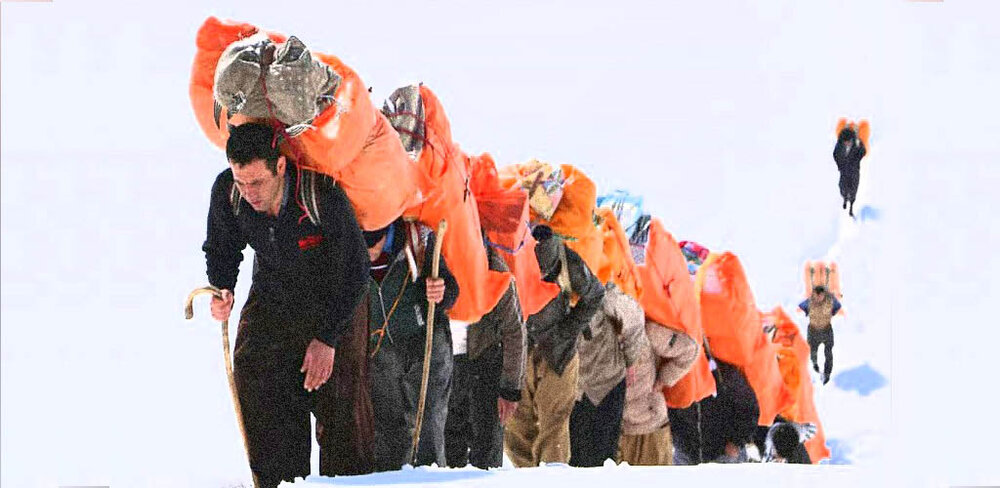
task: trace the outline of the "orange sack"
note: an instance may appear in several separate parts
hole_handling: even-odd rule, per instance
[[[839,267],[836,262],[810,261],[806,261],[803,270],[805,286],[803,297],[807,298],[812,295],[814,287],[821,285],[825,287],[839,300],[843,300],[843,295],[840,282],[840,278]],[[844,310],[842,307],[837,315],[844,315]]]
[[[527,193],[519,187],[505,188],[501,183],[494,160],[488,153],[466,159],[471,176],[470,188],[478,206],[482,226],[489,242],[501,255],[514,275],[522,313],[525,318],[538,312],[560,292],[558,284],[543,281],[534,252],[536,243],[528,228],[529,216]]]
[[[603,249],[601,263],[596,273],[599,279],[603,283],[613,282],[626,294],[638,300],[642,291],[641,279],[638,273],[638,268],[631,254],[630,242],[612,209],[608,208],[599,208],[595,211],[599,221],[598,229],[603,237]]]
[[[804,444],[813,463],[818,464],[823,458],[829,458],[831,453],[825,442],[825,436],[813,398],[813,389],[809,374],[809,346],[796,325],[781,307],[775,307],[768,315],[768,320],[777,328],[773,342],[779,346],[778,361],[783,380],[793,399],[793,403],[780,412],[783,417],[791,421],[801,423],[810,422],[817,426],[817,434]]]
[[[870,152],[871,149],[869,145],[870,131],[870,123],[865,119],[861,119],[856,123],[845,118],[839,118],[835,131],[835,137],[839,137],[840,133],[843,129],[848,127],[855,131],[867,152]]]
[[[699,301],[684,258],[676,241],[664,228],[659,219],[653,219],[649,226],[649,240],[646,246],[644,263],[637,266],[643,291],[639,299],[648,320],[688,335],[698,343],[699,354],[692,369],[673,386],[663,389],[667,406],[676,409],[685,408],[716,393],[716,385],[703,349],[703,334]]]
[[[421,202],[429,182],[423,179],[415,164],[407,157],[397,136],[384,117],[371,103],[366,87],[358,75],[334,56],[313,52],[313,57],[331,68],[341,80],[333,95],[335,100],[312,120],[311,127],[295,137],[282,139],[281,151],[302,166],[331,176],[340,184],[354,206],[360,225],[368,231],[384,227],[403,214],[404,210]],[[196,37],[196,51],[190,80],[189,93],[196,119],[203,131],[212,143],[224,150],[228,134],[227,122],[238,123],[236,119],[228,121],[223,118],[217,127],[215,119],[214,89],[216,66],[228,45],[262,32],[259,28],[251,24],[209,17],[201,26]],[[284,43],[287,36],[267,31],[266,36],[276,43]]]
[[[785,387],[777,362],[777,349],[763,332],[761,316],[757,308],[744,271],[737,257],[731,251],[718,254],[712,252],[699,269],[696,278],[696,286],[700,299],[702,322],[712,355],[739,368],[755,392],[760,409],[759,425],[771,425],[778,413],[793,402],[790,392]]]
[[[448,230],[444,236],[442,252],[460,287],[458,300],[449,312],[449,317],[456,320],[473,323],[494,308],[508,288],[512,277],[510,273],[489,270],[476,199],[467,186],[470,178],[465,156],[453,141],[449,123],[440,100],[429,88],[423,85],[410,85],[398,89],[389,97],[383,110],[403,140],[403,146],[414,159],[426,178],[433,183],[423,202],[406,210],[405,215],[434,228],[441,219],[448,221]]]
[[[537,160],[505,167],[500,170],[501,183],[508,188],[516,186],[526,189],[529,193],[529,204],[531,220],[535,223],[548,225],[558,235],[564,238],[568,247],[578,253],[590,269],[596,273],[600,266],[603,247],[603,236],[594,223],[597,191],[594,182],[580,170],[569,164],[563,164],[556,168]],[[559,171],[565,182],[553,213],[547,218],[538,203],[543,201],[533,184],[535,177],[538,173],[548,174],[555,170]]]

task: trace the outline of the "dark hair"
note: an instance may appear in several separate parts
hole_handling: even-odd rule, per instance
[[[822,285],[818,285],[813,288],[813,292],[816,294],[821,294],[826,292],[826,288]]]
[[[842,129],[838,136],[838,139],[843,142],[852,141],[858,136],[855,130],[850,127],[846,127]]]
[[[532,235],[535,240],[539,242],[543,242],[553,237],[553,233],[551,228],[546,225],[537,225],[532,231]]]
[[[226,154],[229,161],[241,167],[261,159],[266,160],[266,166],[273,174],[277,174],[277,162],[281,154],[277,146],[277,140],[274,128],[268,125],[259,123],[247,123],[232,128],[226,144]]]

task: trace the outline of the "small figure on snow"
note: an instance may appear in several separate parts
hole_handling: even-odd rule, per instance
[[[854,218],[853,205],[855,201],[859,184],[860,170],[860,162],[867,152],[868,122],[863,120],[859,127],[852,123],[848,124],[843,118],[838,126],[838,139],[833,152],[833,156],[837,165],[840,175],[839,185],[840,193],[843,198],[843,209],[849,209],[849,215]]]
[[[834,336],[831,322],[833,316],[839,312],[842,304],[829,292],[825,286],[820,285],[814,287],[812,295],[800,303],[799,308],[810,318],[807,333],[807,341],[810,347],[810,355],[814,370],[818,372],[817,353],[820,345],[825,345],[825,362],[822,381],[825,385],[829,380],[833,365],[832,350],[834,343]]]

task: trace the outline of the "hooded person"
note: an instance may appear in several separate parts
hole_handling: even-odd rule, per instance
[[[824,385],[829,381],[833,366],[833,358],[832,351],[834,344],[834,335],[832,325],[832,319],[840,310],[841,304],[833,294],[829,292],[825,286],[815,286],[811,296],[799,304],[799,308],[809,317],[809,323],[807,331],[807,341],[810,347],[810,357],[814,370],[820,372],[817,360],[818,350],[821,345],[825,346],[825,362],[822,375],[822,381]]]
[[[528,346],[525,385],[520,402],[504,432],[505,451],[516,467],[536,466],[540,463],[568,463],[570,458],[570,443],[569,424],[576,397],[579,366],[577,343],[579,335],[589,336],[590,321],[600,308],[605,292],[600,282],[578,254],[571,250],[546,225],[538,225],[532,232],[537,242],[535,253],[544,281],[560,284],[560,292],[537,313],[527,318]]]
[[[428,306],[432,300],[436,303],[429,374],[424,415],[416,457],[416,465],[445,464],[444,433],[453,366],[452,344],[447,311],[456,301],[459,293],[458,285],[441,255],[438,279],[431,278],[434,242],[436,236],[428,228],[399,219],[385,228],[364,232],[370,263],[370,275],[367,297],[371,335],[370,386],[375,418],[375,458],[377,471],[398,470],[411,459],[412,440],[422,380]]]
[[[570,418],[570,442],[571,452],[570,465],[582,467],[602,466],[605,460],[614,458],[619,444],[626,394],[627,378],[634,378],[635,371],[633,367],[642,353],[649,350],[645,332],[645,318],[643,310],[636,300],[625,293],[613,282],[606,285],[602,304],[591,320],[588,334],[578,344],[580,366],[576,402]]]
[[[479,321],[468,326],[451,324],[455,349],[454,367],[445,432],[447,466],[460,467],[470,464],[481,469],[501,466],[503,455],[503,426],[516,408],[524,385],[526,342],[526,331],[515,284],[513,280],[498,304]],[[505,272],[509,269],[504,260],[492,246],[486,245],[490,270]]]

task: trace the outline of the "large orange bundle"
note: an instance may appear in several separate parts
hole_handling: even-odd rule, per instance
[[[811,261],[807,261],[804,265],[804,275],[805,285],[804,296],[807,298],[812,295],[814,287],[822,285],[828,289],[839,300],[843,300],[843,295],[841,289],[839,268],[836,262]]]
[[[341,185],[354,206],[359,223],[366,231],[384,227],[400,216],[404,210],[420,202],[428,183],[405,153],[397,136],[384,117],[371,102],[365,85],[356,73],[334,56],[313,52],[312,56],[330,68],[341,79],[332,96],[334,100],[311,121],[311,128],[281,143],[282,152],[302,166],[331,176]],[[217,125],[214,93],[216,68],[225,50],[233,43],[260,34],[276,43],[287,42],[287,36],[272,32],[263,32],[254,25],[209,17],[198,31],[196,41],[197,48],[192,69],[189,92],[196,118],[203,131],[212,143],[224,149],[228,134],[227,120],[222,119]],[[259,119],[235,116],[229,123],[237,124],[247,120],[277,121],[272,118]]]
[[[502,256],[514,275],[522,312],[525,318],[538,312],[559,293],[559,285],[542,281],[541,273],[534,252],[535,242],[528,227],[529,215],[527,193],[519,187],[505,188],[500,182],[495,163],[490,154],[484,154],[466,159],[471,176],[469,186],[478,206],[481,223],[490,245],[494,246]]]
[[[685,260],[676,241],[664,228],[659,219],[653,219],[649,226],[649,239],[645,251],[645,261],[637,267],[643,289],[640,301],[648,320],[690,336],[697,342],[699,354],[693,367],[677,384],[664,390],[667,405],[671,408],[683,408],[716,393],[716,385],[703,349],[703,334],[699,301],[689,274]]]
[[[613,282],[625,293],[639,300],[642,290],[641,279],[638,273],[638,268],[632,256],[629,240],[611,208],[599,208],[595,211],[599,221],[599,230],[603,237],[603,249],[601,263],[596,274],[602,283]]]
[[[783,417],[791,421],[801,423],[810,422],[817,426],[817,434],[805,444],[813,463],[818,463],[831,454],[825,443],[825,436],[813,398],[813,389],[809,374],[809,347],[798,328],[781,307],[775,307],[768,315],[768,320],[777,328],[773,342],[778,345],[778,363],[785,384],[793,399],[793,403],[780,412]]]
[[[470,178],[465,156],[453,141],[448,120],[441,103],[434,93],[425,85],[411,85],[397,90],[391,95],[384,109],[392,124],[403,137],[404,145],[432,185],[422,203],[408,209],[404,214],[434,228],[440,220],[448,220],[448,230],[444,236],[442,252],[461,289],[458,300],[448,313],[451,319],[473,323],[494,308],[508,288],[512,274],[489,270],[476,200],[467,187]]]
[[[699,269],[696,278],[696,286],[700,299],[702,323],[713,355],[718,358],[737,367],[743,372],[756,395],[760,409],[759,425],[771,425],[778,413],[792,403],[792,396],[785,387],[776,359],[777,351],[764,334],[760,313],[757,308],[744,271],[737,257],[729,251],[721,254],[711,253]]]
[[[857,134],[860,140],[861,140],[866,151],[870,151],[869,141],[870,133],[870,123],[865,119],[861,119],[856,123],[845,118],[840,118],[836,127],[835,136],[839,136],[841,131],[845,128],[850,128]]]
[[[526,163],[508,166],[500,170],[501,183],[508,188],[516,186],[527,189],[529,196],[529,204],[532,222],[550,226],[555,233],[566,239],[567,246],[577,252],[591,270],[596,272],[600,265],[603,246],[603,237],[594,222],[597,192],[594,182],[580,170],[569,164],[560,165],[558,170],[545,163],[535,160]],[[537,183],[541,179],[546,178],[554,173],[558,174],[564,182],[552,202],[544,198],[547,190]],[[554,212],[548,214],[552,207],[554,205]]]

